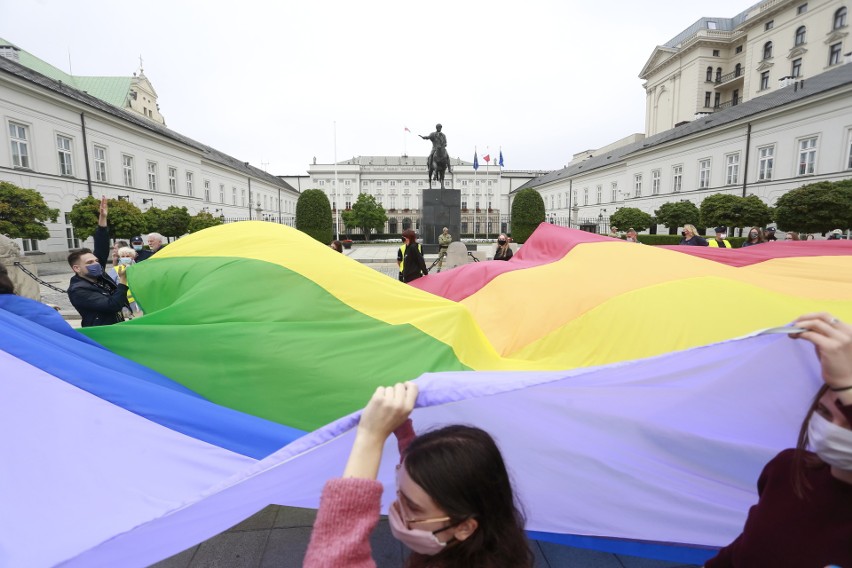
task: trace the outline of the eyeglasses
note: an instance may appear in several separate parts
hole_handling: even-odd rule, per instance
[[[412,530],[412,525],[415,525],[434,522],[442,522],[451,520],[451,517],[447,516],[423,519],[409,518],[403,504],[404,498],[400,490],[397,490],[397,505],[399,509],[400,516],[406,525],[407,529]],[[449,526],[444,528],[450,528]]]

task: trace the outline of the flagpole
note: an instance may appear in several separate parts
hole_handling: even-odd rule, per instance
[[[487,206],[488,202],[487,189],[487,184],[489,179],[489,175],[490,159],[486,160],[486,184],[484,198],[486,213],[485,215],[486,219],[485,235],[485,239],[488,240],[488,215]],[[487,152],[486,156],[490,157],[490,149],[487,145]]]
[[[338,191],[338,174],[337,165],[336,142],[336,121],[334,121],[334,174],[335,178],[334,187],[334,197],[335,219],[335,239],[339,241],[339,204],[337,203]]]
[[[499,149],[498,165],[500,166],[498,177],[498,182],[497,193],[498,199],[501,199],[502,183],[502,171],[503,167],[502,162],[502,146],[500,146]],[[502,233],[502,225],[501,220],[500,213],[498,213],[498,229],[497,234]],[[502,210],[498,200],[498,211]],[[508,193],[507,195],[507,201],[508,199]]]
[[[473,208],[473,240],[475,243],[476,237],[476,200],[477,196],[476,194],[477,190],[476,181],[478,167],[474,167],[474,171],[473,202],[474,207]],[[477,156],[477,150],[475,146],[475,161]]]

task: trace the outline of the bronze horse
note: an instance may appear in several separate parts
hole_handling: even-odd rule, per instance
[[[449,166],[449,158],[446,149],[441,147],[435,151],[434,156],[430,156],[427,160],[430,187],[433,180],[440,182],[440,189],[445,189],[444,185],[445,173]]]

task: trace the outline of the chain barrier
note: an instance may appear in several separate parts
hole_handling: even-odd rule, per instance
[[[16,266],[40,284],[60,293],[66,294],[67,291],[59,288],[51,284],[46,282],[38,277],[22,265],[22,263],[15,261],[14,264]]]

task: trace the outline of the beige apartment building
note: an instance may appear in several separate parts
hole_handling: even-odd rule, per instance
[[[845,54],[852,50],[849,37],[848,2],[844,0],[765,0],[730,18],[703,17],[662,46],[656,47],[639,75],[645,82],[646,100],[646,135],[650,136],[670,129],[681,123],[693,120],[769,93],[785,86],[796,80],[806,80],[843,63]]]

